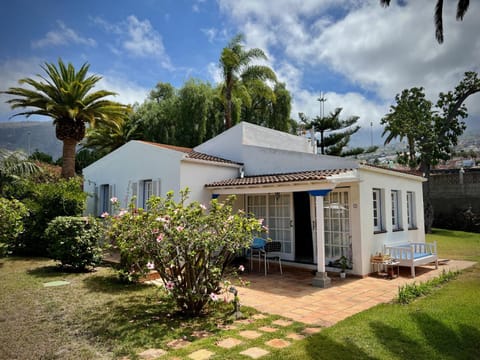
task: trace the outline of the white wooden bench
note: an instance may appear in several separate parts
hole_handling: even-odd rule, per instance
[[[400,262],[400,266],[407,266],[411,268],[411,276],[415,279],[415,266],[425,265],[434,262],[435,264],[435,268],[438,269],[438,263],[437,246],[436,241],[432,243],[410,243],[403,245],[398,245],[392,246],[384,245],[384,253],[389,255]]]

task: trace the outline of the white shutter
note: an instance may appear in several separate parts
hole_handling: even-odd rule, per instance
[[[158,180],[154,180],[152,183],[152,187],[153,195],[158,196],[160,196],[161,192],[160,183],[160,179]]]
[[[108,207],[108,213],[112,214],[113,208],[111,200],[113,196],[113,189],[112,185],[108,185],[108,197],[107,201]]]
[[[132,185],[132,198],[135,197],[134,203],[135,207],[138,207],[138,184],[137,182],[133,182]]]

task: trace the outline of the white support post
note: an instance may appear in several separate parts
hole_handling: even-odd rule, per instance
[[[324,196],[315,196],[316,216],[316,221],[317,229],[316,233],[317,251],[317,271],[315,276],[312,281],[312,285],[316,287],[320,287],[324,288],[329,286],[331,284],[331,280],[328,276],[325,270],[325,245],[324,224],[323,201]]]

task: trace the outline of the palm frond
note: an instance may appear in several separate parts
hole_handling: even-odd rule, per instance
[[[457,6],[456,20],[463,20],[463,18],[468,9],[470,0],[459,0]]]
[[[435,35],[437,40],[440,44],[443,43],[444,39],[443,32],[443,0],[437,0],[437,2],[435,8],[434,20],[435,26]]]

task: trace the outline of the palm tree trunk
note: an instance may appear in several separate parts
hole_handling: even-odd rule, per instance
[[[226,94],[226,99],[225,118],[225,129],[229,129],[232,125],[232,108],[231,91],[228,90],[230,89],[227,89]]]
[[[63,139],[63,160],[62,173],[62,177],[67,179],[75,176],[75,161],[76,149],[77,141],[73,139]]]

